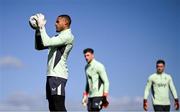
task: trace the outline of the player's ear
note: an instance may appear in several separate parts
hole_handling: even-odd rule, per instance
[[[63,19],[64,23],[64,25],[68,26],[68,21],[65,19]]]
[[[65,22],[65,26],[68,26],[68,24],[69,23]]]
[[[92,54],[93,59],[94,58],[94,54]]]

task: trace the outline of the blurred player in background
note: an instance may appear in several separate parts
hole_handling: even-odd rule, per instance
[[[153,107],[155,112],[169,112],[170,110],[170,104],[169,91],[170,93],[170,90],[173,95],[175,103],[174,105],[176,110],[179,110],[179,103],[177,94],[173,81],[172,77],[164,72],[165,66],[165,61],[163,60],[158,60],[156,64],[156,69],[157,69],[156,73],[152,74],[148,79],[147,84],[145,88],[144,97],[143,106],[145,111],[149,110],[148,109],[148,104],[147,100],[149,95],[150,88],[151,89],[152,95]]]
[[[107,98],[109,91],[109,81],[106,72],[105,67],[101,63],[96,60],[95,61],[94,54],[94,50],[90,48],[88,48],[84,50],[84,56],[87,62],[87,64],[85,68],[86,78],[87,79],[85,91],[84,90],[82,103],[85,107],[87,104],[87,106],[88,111],[99,111],[104,107],[106,108],[108,106],[109,102],[108,103]]]

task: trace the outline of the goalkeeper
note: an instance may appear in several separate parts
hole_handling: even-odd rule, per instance
[[[36,14],[36,15],[31,17],[32,20],[32,18],[36,21],[37,25],[37,28],[35,28],[36,32],[35,33],[35,48],[38,50],[42,50],[47,49],[49,50],[47,68],[47,73],[46,92],[46,97],[49,103],[49,110],[52,111],[66,111],[65,104],[65,88],[68,77],[68,73],[67,64],[66,62],[69,54],[73,46],[73,42],[74,38],[73,33],[72,35],[70,27],[71,23],[71,19],[70,16],[66,15],[62,15],[58,16],[55,24],[57,35],[54,36],[50,38],[47,34],[45,28],[46,20],[44,19],[44,15],[40,14]],[[30,22],[30,26],[31,24],[31,20]]]

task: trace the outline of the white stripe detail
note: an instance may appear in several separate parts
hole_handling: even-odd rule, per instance
[[[57,95],[61,95],[61,84],[60,84],[57,89]]]

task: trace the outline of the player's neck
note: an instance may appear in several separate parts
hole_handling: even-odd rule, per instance
[[[89,64],[91,64],[94,59],[95,58],[91,59],[88,63]]]
[[[159,71],[155,72],[159,75],[162,75],[164,72],[165,71],[161,72],[157,72]]]
[[[65,27],[63,30],[63,31],[69,29],[69,27]]]

